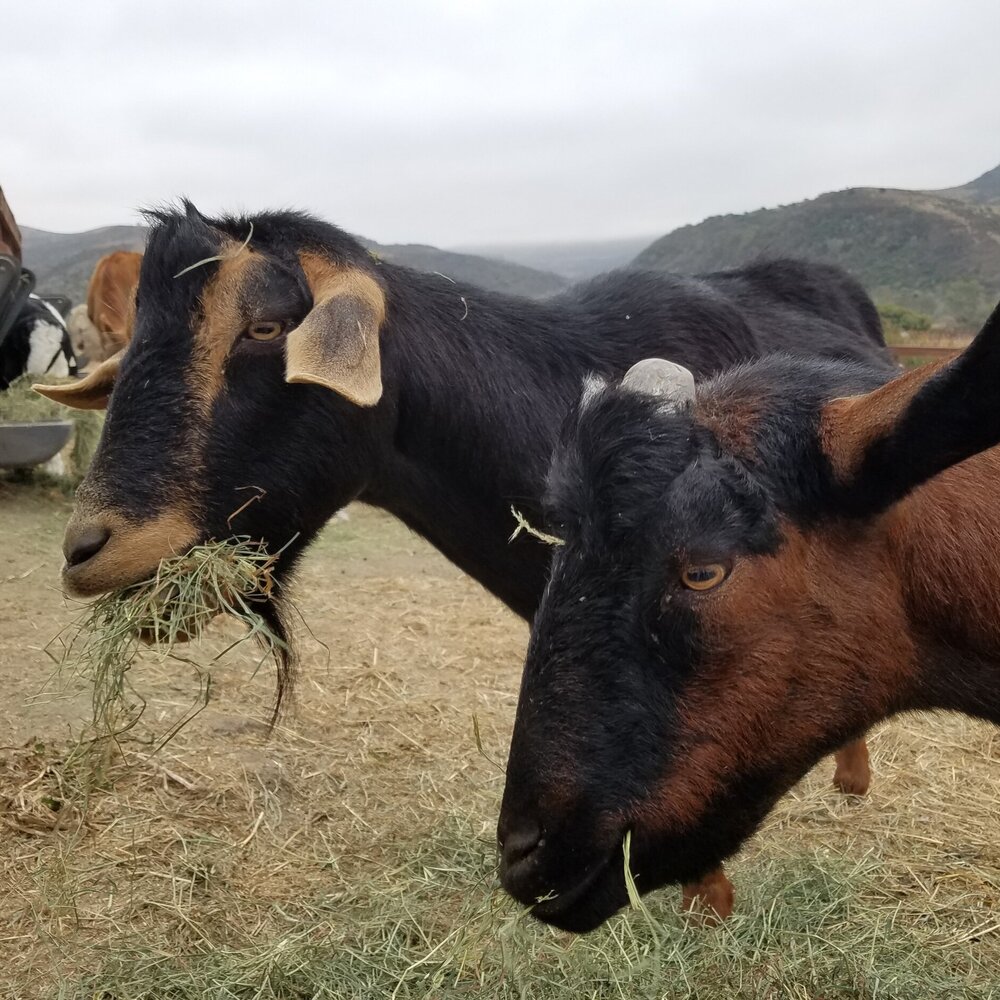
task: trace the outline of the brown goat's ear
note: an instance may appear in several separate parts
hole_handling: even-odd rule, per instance
[[[369,407],[377,404],[382,395],[379,335],[385,312],[384,294],[376,281],[359,269],[337,267],[319,256],[303,254],[301,260],[314,300],[314,305],[301,324],[288,334],[286,348],[286,381],[292,383],[312,383],[331,389],[358,406]]]
[[[918,368],[865,395],[834,400],[825,407],[820,422],[820,444],[829,461],[838,489],[837,503],[845,513],[864,516],[880,512],[935,475],[973,455],[1000,444],[1000,304],[976,337],[962,353],[949,361]]]
[[[120,351],[104,361],[95,369],[82,379],[74,383],[49,385],[43,384],[35,384],[31,387],[36,392],[56,402],[78,409],[106,409],[124,351]]]

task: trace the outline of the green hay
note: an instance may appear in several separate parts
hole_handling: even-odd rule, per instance
[[[103,411],[70,409],[33,391],[32,385],[38,381],[37,376],[25,375],[15,380],[6,390],[0,393],[0,422],[33,422],[70,419],[74,424],[74,441],[71,456],[72,471],[71,478],[77,482],[83,478],[94,456],[103,426],[104,416]],[[47,379],[48,384],[73,384],[75,379]]]
[[[871,857],[853,863],[818,853],[769,862],[739,872],[743,910],[721,927],[706,931],[676,913],[669,893],[652,894],[647,913],[624,912],[590,935],[574,937],[541,926],[495,888],[493,843],[474,837],[461,817],[452,814],[430,841],[415,843],[382,873],[354,889],[303,901],[298,917],[279,937],[228,950],[203,941],[181,956],[144,948],[138,940],[117,942],[98,971],[75,983],[64,982],[60,998],[120,1000],[228,998],[235,1000],[304,1000],[308,998],[470,998],[522,1000],[661,998],[665,1000],[925,1000],[929,997],[995,997],[994,971],[959,950],[931,946],[929,938],[897,921],[896,902],[878,886],[881,864]]]
[[[261,661],[287,647],[266,622],[257,608],[269,598],[275,585],[272,572],[277,556],[268,553],[263,543],[234,539],[196,546],[183,555],[163,560],[154,578],[107,594],[90,604],[85,615],[70,628],[70,638],[56,637],[63,649],[56,662],[87,680],[92,688],[92,729],[95,735],[85,745],[100,748],[102,766],[120,735],[136,725],[146,705],[130,684],[128,676],[144,645],[156,645],[162,653],[194,667],[202,683],[196,706],[160,740],[157,749],[208,702],[211,669],[177,653],[175,647],[199,635],[216,616],[226,613],[247,625],[246,633],[211,659],[212,664],[249,639],[258,639],[264,650]]]

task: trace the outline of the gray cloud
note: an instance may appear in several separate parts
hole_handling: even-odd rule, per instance
[[[312,4],[176,0],[167,6],[107,1],[94,4],[42,2],[4,13],[9,57],[4,76],[21,82],[26,98],[4,104],[0,179],[22,223],[63,231],[134,220],[133,208],[187,193],[206,211],[296,205],[381,241],[422,241],[443,244],[656,234],[715,213],[751,210],[853,185],[941,187],[963,182],[1000,161],[1000,62],[995,55],[1000,18],[997,0],[879,2],[670,2],[618,4],[473,0]]]

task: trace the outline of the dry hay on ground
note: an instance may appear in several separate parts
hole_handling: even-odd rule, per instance
[[[306,641],[296,710],[268,739],[264,725],[272,689],[263,672],[250,680],[251,654],[216,669],[211,704],[157,756],[147,756],[148,741],[193,704],[198,683],[178,665],[149,656],[135,678],[150,706],[106,784],[81,805],[65,798],[72,781],[60,764],[88,710],[85,690],[46,694],[27,704],[48,670],[40,646],[71,614],[51,587],[52,565],[26,576],[37,613],[3,619],[3,607],[26,607],[27,593],[0,582],[0,679],[11,696],[0,710],[2,823],[0,953],[11,996],[120,998],[493,997],[976,997],[988,997],[1000,970],[1000,861],[995,730],[957,717],[914,717],[888,725],[873,741],[874,785],[866,800],[844,799],[829,787],[833,763],[825,762],[793,792],[731,869],[738,893],[737,915],[726,928],[708,933],[686,927],[676,913],[676,889],[646,896],[657,925],[635,912],[615,918],[603,932],[577,940],[528,922],[494,889],[494,826],[526,627],[385,515],[360,509],[328,531],[305,564],[299,604],[316,637]],[[56,558],[53,505],[15,498],[20,528],[38,522],[41,534],[0,566],[0,581]],[[230,625],[214,625],[211,640],[218,649],[233,636]],[[477,749],[472,716],[477,718],[484,752]]]
[[[57,379],[30,375],[19,376],[6,390],[0,391],[0,422],[33,422],[57,420],[71,420],[74,426],[72,438],[63,453],[70,461],[70,481],[77,482],[82,479],[96,451],[104,421],[104,411],[92,410],[74,410],[48,399],[33,391],[32,385],[40,381],[55,384],[62,384],[76,381],[71,378]]]

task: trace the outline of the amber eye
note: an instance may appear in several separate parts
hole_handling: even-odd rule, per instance
[[[260,322],[251,324],[246,331],[246,336],[253,340],[260,342],[272,341],[276,339],[284,332],[285,326],[282,322],[276,321]]]
[[[687,588],[698,591],[710,590],[723,582],[728,574],[727,566],[717,563],[687,566],[681,573],[681,580]]]

